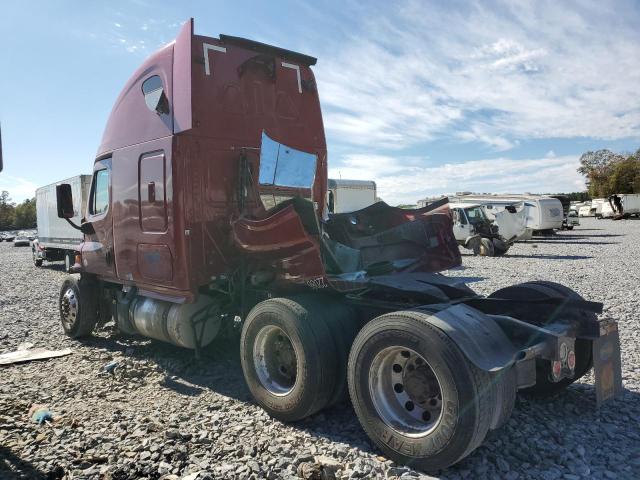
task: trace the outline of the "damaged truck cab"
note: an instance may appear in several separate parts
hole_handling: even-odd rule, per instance
[[[97,155],[82,230],[84,237],[73,271],[61,287],[59,307],[63,328],[72,338],[90,334],[98,326],[113,320],[119,329],[199,351],[241,319],[240,354],[245,379],[255,400],[275,418],[296,421],[350,397],[365,432],[391,458],[432,472],[458,462],[481,444],[487,432],[508,421],[518,388],[553,394],[573,382],[595,365],[599,400],[616,397],[621,388],[617,325],[613,320],[596,318],[603,305],[586,301],[567,287],[549,282],[531,282],[504,288],[486,298],[476,294],[464,282],[438,274],[462,263],[452,226],[452,214],[445,199],[418,210],[397,209],[381,202],[351,213],[330,214],[327,207],[327,151],[317,86],[311,68],[316,58],[233,36],[206,37],[193,34],[193,20],[185,23],[176,40],[149,57],[126,84],[114,106]],[[70,219],[74,208],[68,184],[57,188],[58,216]]]

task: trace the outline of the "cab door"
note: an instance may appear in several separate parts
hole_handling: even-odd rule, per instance
[[[464,210],[459,208],[452,209],[453,223],[453,229],[454,235],[457,241],[464,243],[470,235],[470,226],[467,220]]]
[[[105,278],[116,278],[116,272],[113,242],[112,201],[112,179],[111,157],[95,162],[86,215],[86,220],[93,226],[93,233],[86,234],[81,249],[83,267],[84,271],[98,275]]]

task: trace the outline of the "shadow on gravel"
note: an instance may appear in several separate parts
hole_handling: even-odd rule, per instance
[[[139,361],[143,363],[147,362],[150,369],[159,369],[165,376],[161,385],[178,393],[188,396],[197,396],[207,389],[243,402],[251,401],[251,396],[245,383],[239,356],[239,334],[232,334],[217,339],[204,349],[200,359],[196,359],[193,351],[158,341],[133,336],[115,335],[108,337],[90,337],[78,340],[89,348],[100,348],[107,351],[119,352],[125,356]]]
[[[516,254],[510,254],[508,253],[504,256],[507,258],[522,258],[539,259],[562,260],[582,260],[594,258],[592,256],[572,255],[558,255],[534,254],[530,255]]]
[[[535,241],[559,240],[566,239],[577,240],[581,239],[598,238],[623,237],[626,235],[624,234],[590,234],[584,235],[572,233],[573,234],[561,234],[556,236],[550,237],[541,237]]]
[[[35,468],[32,464],[21,459],[10,450],[0,445],[0,477],[4,480],[25,479],[44,479],[48,477],[44,472]]]
[[[41,269],[50,270],[64,272],[64,263],[54,263],[56,264],[46,263],[48,264],[44,264],[41,266],[36,268]]]
[[[534,243],[547,244],[564,244],[587,245],[616,245],[622,242],[611,242],[589,241],[588,240],[582,241],[577,241],[571,240],[567,241],[560,238],[556,238],[552,240],[543,240],[537,241]]]
[[[640,416],[640,411],[629,413],[629,406],[623,409],[621,405],[639,405],[640,393],[626,391],[621,399],[603,406],[600,410],[596,409],[594,385],[574,384],[561,394],[549,399],[541,399],[520,394],[512,417],[506,426],[489,434],[481,446],[467,458],[442,473],[444,478],[454,475],[466,476],[470,470],[481,468],[486,459],[496,464],[507,460],[511,470],[523,474],[538,465],[562,465],[575,456],[575,445],[584,445],[588,455],[605,456],[612,452],[626,451],[630,440],[619,425],[620,409],[633,417]],[[196,396],[207,390],[247,403],[254,404],[244,380],[239,357],[239,337],[237,333],[216,340],[204,350],[201,359],[195,359],[192,352],[165,343],[127,336],[95,337],[82,340],[83,345],[121,353],[125,356],[147,362],[150,370],[160,371],[166,376],[160,385],[183,395]],[[292,425],[301,431],[377,455],[382,454],[363,431],[349,402],[344,402],[324,410]],[[535,418],[535,431],[531,431],[531,418]],[[607,445],[606,451],[600,452],[600,445]]]
[[[459,277],[450,277],[464,282],[467,283],[471,283],[478,282],[486,280],[486,277],[470,276],[461,276]]]

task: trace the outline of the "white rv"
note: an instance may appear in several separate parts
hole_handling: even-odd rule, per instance
[[[581,217],[586,217],[593,216],[595,215],[595,211],[592,212],[592,205],[590,204],[587,204],[580,206],[578,210],[578,216]]]
[[[607,203],[609,202],[606,199],[602,198],[592,199],[590,211],[590,216],[594,216],[598,218],[599,218],[600,213],[602,204]]]
[[[329,179],[328,184],[327,201],[329,213],[342,213],[356,211],[376,203],[376,183],[373,181]]]
[[[597,204],[596,208],[595,217],[600,219],[607,218],[612,218],[616,215],[610,203],[606,200]]]

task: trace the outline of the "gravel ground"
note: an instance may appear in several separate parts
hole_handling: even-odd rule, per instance
[[[13,350],[24,341],[39,347],[73,349],[71,356],[0,368],[0,478],[179,478],[202,471],[197,478],[248,478],[298,478],[298,473],[309,475],[308,467],[318,462],[338,478],[432,478],[386,460],[364,435],[350,405],[337,406],[296,424],[284,424],[269,417],[252,402],[242,376],[237,350],[238,337],[215,342],[199,362],[186,350],[145,339],[117,336],[105,329],[89,340],[77,341],[64,337],[57,314],[57,296],[64,274],[59,263],[37,270],[31,263],[30,248],[20,248],[0,242],[0,353]],[[449,274],[468,278],[476,290],[486,295],[500,287],[535,279],[549,279],[567,284],[589,299],[605,302],[605,314],[619,319],[623,354],[623,380],[627,390],[623,398],[596,411],[592,374],[552,400],[536,400],[519,396],[513,416],[503,429],[492,433],[471,456],[441,474],[444,479],[498,478],[517,479],[640,478],[640,321],[637,302],[640,297],[640,222],[581,219],[582,227],[535,242],[515,245],[504,258],[483,258],[464,255],[462,268]],[[46,404],[58,417],[53,424],[40,426],[30,421],[28,411],[33,404]],[[115,360],[119,366],[113,375],[104,373],[104,366]]]

